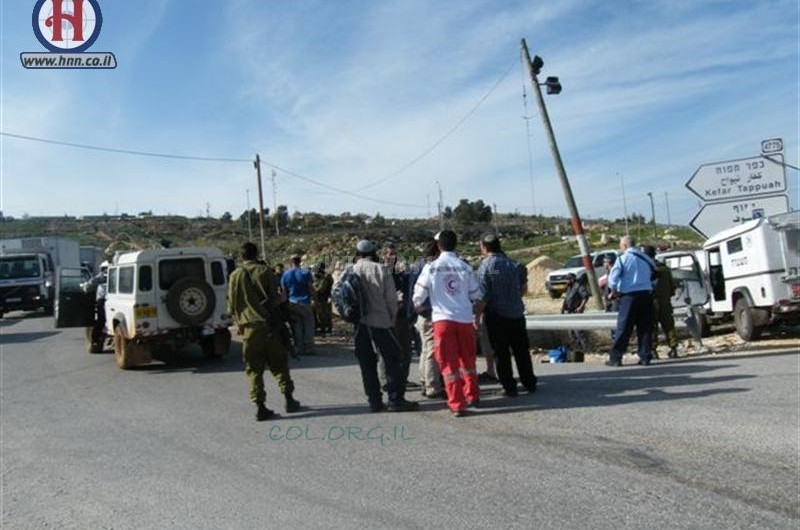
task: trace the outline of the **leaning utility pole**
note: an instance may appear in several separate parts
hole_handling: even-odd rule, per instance
[[[584,233],[582,224],[567,176],[560,155],[541,91],[537,76],[539,70],[544,62],[537,56],[537,65],[532,62],[525,39],[521,39],[522,53],[530,75],[534,91],[548,137],[550,148],[571,217],[572,226],[582,254],[584,267],[588,276],[590,287],[598,309],[604,309],[605,305],[598,283],[591,257],[588,243]]]
[[[265,240],[265,226],[264,213],[263,196],[261,172],[260,156],[257,153],[256,158],[254,163],[257,173],[259,204],[259,223],[260,231],[261,253],[262,259],[266,261]]]

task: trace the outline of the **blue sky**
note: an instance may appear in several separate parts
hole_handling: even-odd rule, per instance
[[[99,1],[104,17],[102,32],[90,51],[113,51],[119,64],[116,70],[26,70],[20,65],[19,52],[45,51],[30,29],[34,0],[0,1],[2,44],[0,130],[6,133],[120,149],[193,156],[252,159],[258,152],[264,163],[265,205],[272,207],[270,165],[277,166],[277,197],[290,211],[359,212],[396,217],[420,217],[436,212],[437,182],[441,185],[445,204],[455,206],[462,197],[497,205],[498,211],[568,215],[529,80],[520,60],[520,38],[546,62],[541,77],[559,75],[565,90],[545,100],[581,216],[614,218],[623,216],[623,180],[628,211],[650,215],[649,191],[654,195],[658,222],[667,220],[667,195],[671,222],[686,225],[698,209],[697,199],[683,186],[700,164],[759,155],[761,139],[783,138],[786,161],[797,167],[800,106],[800,14],[797,0],[756,1],[320,0],[175,0]],[[6,215],[79,215],[148,212],[190,215],[241,213],[248,203],[257,206],[255,173],[251,162],[207,162],[135,156],[73,148],[0,136],[0,207]],[[787,169],[791,205],[798,207],[798,172]],[[526,134],[523,83],[527,92],[530,137]],[[355,194],[342,193],[299,177]]]

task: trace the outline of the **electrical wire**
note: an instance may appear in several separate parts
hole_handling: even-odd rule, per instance
[[[359,188],[353,191],[362,191],[378,185],[389,180],[407,170],[436,149],[450,136],[458,130],[492,94],[506,78],[516,65],[516,58],[511,65],[500,77],[483,97],[468,111],[444,134],[429,147],[420,154],[410,161],[391,173],[373,182]]]
[[[109,152],[132,155],[164,158],[173,159],[202,161],[211,162],[219,162],[238,163],[245,162],[252,163],[251,159],[215,157],[205,157],[141,151],[115,148],[105,147],[69,142],[60,141],[36,137],[22,135],[0,131],[0,136],[4,136],[49,144],[65,146],[97,151]]]
[[[78,143],[61,141],[29,136],[0,131],[1,136],[50,144],[91,150],[124,154],[138,156],[144,156],[173,159],[209,162],[240,163],[254,163],[253,159],[242,158],[208,157],[152,152],[96,146]],[[425,206],[388,201],[356,193],[329,185],[317,180],[299,174],[262,159],[262,164],[273,168],[293,177],[342,194],[377,203],[403,207],[418,208],[425,208]]]

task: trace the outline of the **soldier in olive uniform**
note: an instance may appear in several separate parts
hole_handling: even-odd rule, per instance
[[[230,276],[228,292],[228,301],[229,309],[237,325],[238,331],[243,337],[243,354],[251,401],[256,405],[256,421],[264,421],[273,416],[274,412],[265,406],[266,396],[263,377],[264,369],[269,369],[285,397],[285,412],[294,412],[300,409],[300,403],[293,398],[294,385],[290,375],[287,351],[280,338],[279,328],[282,324],[278,309],[280,298],[277,280],[269,267],[257,261],[257,248],[252,242],[243,243],[240,251],[243,262]]]
[[[653,337],[653,357],[658,358],[655,350],[658,324],[660,324],[666,338],[669,349],[668,357],[676,359],[678,342],[671,301],[677,287],[670,270],[668,266],[662,262],[656,260],[656,280],[653,291],[654,318]],[[652,246],[645,246],[642,251],[655,260],[656,249]]]

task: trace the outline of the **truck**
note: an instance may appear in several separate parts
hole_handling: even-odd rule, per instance
[[[82,268],[85,267],[92,276],[99,272],[99,266],[105,259],[104,250],[95,246],[80,246],[80,263]]]
[[[567,288],[567,275],[574,274],[578,277],[586,273],[583,263],[583,259],[582,255],[577,255],[568,259],[562,268],[550,271],[545,281],[545,288],[552,299],[560,298]],[[614,250],[604,250],[591,253],[591,258],[595,271],[596,276],[600,278],[605,272],[603,265],[605,259],[610,259],[612,263],[617,259],[618,252]]]
[[[751,220],[712,236],[704,244],[701,265],[705,266],[710,290],[710,298],[707,310],[711,318],[732,317],[738,336],[748,341],[757,339],[768,326],[779,324],[797,325],[800,321],[800,210]]]
[[[0,316],[7,312],[15,310],[33,310],[42,309],[48,315],[53,315],[55,296],[55,284],[58,267],[80,267],[79,245],[77,241],[60,237],[26,237],[4,239],[0,240]]]

